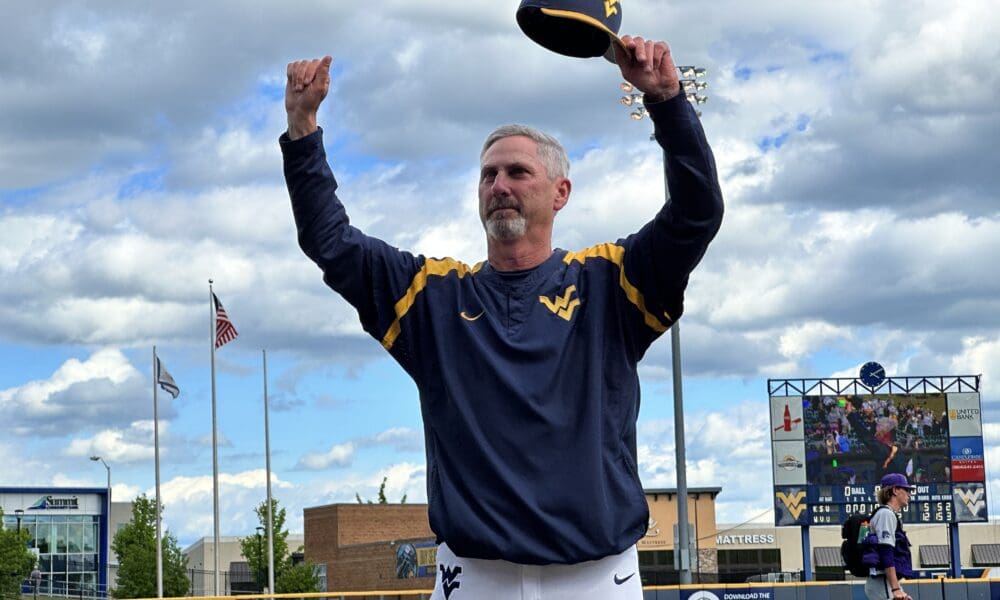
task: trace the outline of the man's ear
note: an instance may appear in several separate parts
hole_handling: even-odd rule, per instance
[[[563,208],[567,203],[571,192],[572,184],[568,178],[561,178],[556,184],[556,195],[554,199],[553,206],[554,212],[557,212]]]

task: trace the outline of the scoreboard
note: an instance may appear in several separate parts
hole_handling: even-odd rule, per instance
[[[903,473],[915,490],[901,516],[904,523],[947,523],[987,521],[984,453],[977,377],[974,391],[961,391],[962,385],[942,384],[938,391],[911,384],[915,378],[897,378],[907,380],[907,389],[921,388],[921,392],[877,393],[853,380],[807,380],[817,383],[795,389],[787,383],[804,380],[788,380],[775,387],[775,380],[769,381],[775,526],[839,526],[855,513],[871,514],[878,506],[879,480],[888,472]],[[892,379],[874,389],[893,389]]]
[[[814,497],[808,500],[808,525],[840,525],[850,516],[857,513],[871,514],[879,505],[877,498],[877,486],[844,486],[835,488],[831,486],[813,486]],[[953,513],[953,496],[950,484],[933,484],[929,485],[916,485],[908,506],[900,513],[904,523],[950,523],[955,521]]]

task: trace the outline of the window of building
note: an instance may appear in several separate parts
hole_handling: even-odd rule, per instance
[[[99,517],[88,515],[36,515],[22,519],[22,528],[27,528],[31,535],[28,546],[38,551],[39,569],[42,574],[42,585],[38,592],[61,595],[65,594],[74,595],[96,592],[99,567],[99,550],[97,541],[99,537]]]
[[[642,551],[638,553],[640,567],[666,566],[673,568],[673,550],[660,550],[658,551]]]
[[[316,564],[313,568],[314,573],[319,581],[319,592],[327,592],[327,564]]]
[[[674,555],[673,550],[657,550],[653,551],[642,551],[638,552],[640,568],[640,575],[643,585],[669,585],[678,583],[678,572],[674,567]]]
[[[775,548],[768,548],[754,549],[745,549],[717,550],[719,577],[719,583],[741,583],[746,581],[748,577],[759,574],[780,571],[781,567],[780,550]]]

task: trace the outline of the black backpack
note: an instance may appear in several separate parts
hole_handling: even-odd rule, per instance
[[[872,566],[864,561],[866,539],[869,535],[869,523],[872,516],[880,509],[886,507],[882,504],[870,514],[858,513],[849,517],[842,526],[842,535],[841,556],[847,570],[853,575],[859,577],[867,577]],[[896,524],[901,529],[901,522]],[[872,540],[866,542],[871,545]]]

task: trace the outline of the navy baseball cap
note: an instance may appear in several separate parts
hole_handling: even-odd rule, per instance
[[[618,35],[622,14],[620,0],[522,0],[516,14],[517,22],[527,36],[545,48],[564,55],[583,58],[602,56],[615,63],[613,42],[625,50],[624,44]]]
[[[913,488],[908,482],[904,475],[897,473],[888,473],[881,479],[880,484],[883,487],[897,487],[912,490]]]

